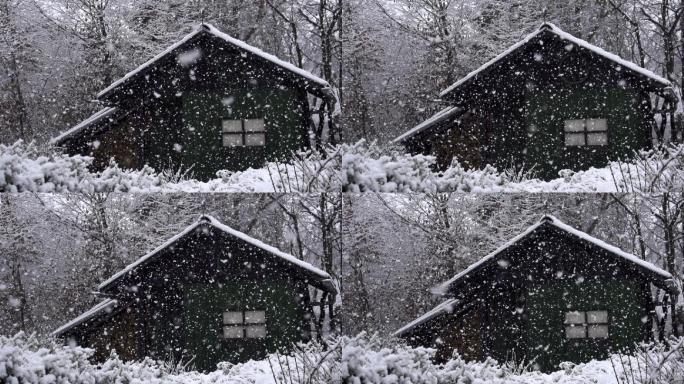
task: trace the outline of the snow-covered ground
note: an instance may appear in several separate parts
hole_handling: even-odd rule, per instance
[[[643,153],[630,162],[613,162],[604,168],[591,168],[585,171],[561,170],[557,179],[545,181],[531,177],[529,173],[517,173],[497,170],[488,166],[481,170],[465,170],[457,163],[441,173],[433,171],[434,157],[406,154],[396,150],[381,149],[362,141],[354,144],[328,148],[324,154],[316,153],[298,154],[290,164],[268,163],[262,168],[236,172],[220,171],[214,180],[200,181],[148,168],[136,171],[124,170],[113,164],[101,172],[90,172],[88,168],[92,158],[80,156],[68,156],[19,142],[9,146],[0,145],[0,192],[83,192],[106,191],[143,193],[208,192],[238,192],[253,193],[341,191],[354,193],[365,192],[398,193],[465,192],[560,192],[570,193],[654,191],[684,187],[684,146],[655,153]]]
[[[181,369],[174,365],[147,360],[140,362],[123,362],[114,355],[100,365],[89,362],[92,350],[71,346],[61,346],[48,341],[40,341],[34,337],[19,334],[13,337],[0,337],[0,382],[11,384],[65,383],[156,383],[163,384],[188,383],[253,384],[352,383],[475,384],[479,383],[508,384],[577,384],[581,383],[618,384],[611,361],[594,361],[580,365],[567,364],[559,371],[547,374],[529,371],[522,373],[490,361],[478,363],[467,363],[457,357],[443,365],[433,364],[430,359],[435,351],[429,349],[380,345],[377,337],[358,336],[354,338],[339,338],[330,342],[332,353],[325,352],[318,346],[305,346],[292,356],[272,355],[267,359],[239,364],[220,363],[215,372],[203,373]],[[294,367],[297,359],[298,370],[288,370],[284,359],[289,359],[290,367]],[[308,361],[309,369],[304,367],[302,361]]]

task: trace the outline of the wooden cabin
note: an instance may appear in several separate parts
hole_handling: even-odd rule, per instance
[[[213,179],[219,170],[237,171],[252,167],[261,167],[267,161],[290,158],[293,151],[310,147],[311,118],[309,97],[318,98],[333,106],[335,98],[328,83],[310,73],[223,33],[208,23],[201,26],[164,51],[118,80],[98,94],[97,99],[105,107],[86,120],[52,140],[53,144],[63,148],[66,153],[93,156],[96,171],[106,167],[112,157],[122,168],[139,169],[146,165],[158,170],[189,171],[199,180]]]
[[[97,294],[104,299],[93,308],[55,331],[54,335],[82,346],[94,348],[98,359],[103,360],[114,350],[124,360],[139,360],[145,357],[190,361],[198,370],[214,371],[218,362],[226,361],[234,363],[263,358],[270,352],[286,351],[296,342],[307,341],[321,332],[317,319],[322,313],[311,298],[334,297],[337,291],[329,274],[305,262],[231,228],[208,216],[204,216],[183,231],[99,285]]]
[[[639,342],[653,340],[653,315],[657,305],[652,298],[651,288],[655,287],[675,297],[678,293],[670,273],[572,227],[551,216],[546,216],[527,230],[443,284],[437,291],[444,295],[446,301],[394,333],[412,345],[436,348],[438,360],[446,360],[456,352],[468,360],[480,360],[491,357],[501,362],[524,359],[534,362],[534,366],[545,371],[557,370],[559,363],[566,361],[578,363],[607,358],[610,351],[628,350]]]
[[[403,144],[409,152],[434,155],[440,169],[447,168],[455,159],[464,167],[477,169],[489,164],[501,170],[513,167],[533,170],[538,177],[545,179],[558,178],[560,169],[585,170],[591,167],[603,167],[611,160],[632,158],[636,150],[651,148],[655,113],[651,98],[666,101],[667,108],[674,108],[678,101],[669,81],[651,72],[563,31],[550,23],[545,23],[539,29],[443,91],[440,96],[446,107],[430,118],[396,138],[393,142]]]

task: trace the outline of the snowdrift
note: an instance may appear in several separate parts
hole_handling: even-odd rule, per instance
[[[35,336],[27,336],[21,333],[11,337],[0,337],[0,382],[11,384],[25,383],[29,384],[50,383],[78,384],[121,383],[147,383],[170,384],[180,383],[259,384],[347,383],[446,384],[487,383],[502,384],[517,383],[562,384],[595,382],[600,383],[616,383],[611,363],[606,361],[577,365],[567,364],[563,370],[549,374],[518,371],[511,366],[500,365],[493,361],[478,363],[467,363],[457,357],[445,364],[434,364],[431,360],[435,350],[420,348],[412,348],[400,345],[384,346],[377,337],[369,337],[363,334],[353,338],[346,337],[330,340],[325,348],[319,344],[299,346],[291,356],[273,355],[262,361],[252,361],[242,364],[220,363],[215,372],[203,373],[185,370],[183,365],[146,360],[141,362],[124,362],[114,355],[101,364],[90,363],[93,350],[72,346],[61,346],[53,342],[40,342]]]
[[[681,189],[684,185],[684,146],[638,153],[628,162],[611,162],[607,167],[576,172],[569,170],[561,170],[557,179],[545,181],[534,178],[534,170],[498,170],[490,166],[480,170],[466,170],[456,162],[443,172],[434,171],[435,158],[431,156],[410,155],[395,149],[384,149],[364,141],[327,148],[321,152],[308,151],[294,154],[289,163],[268,163],[259,169],[250,169],[240,172],[219,171],[216,178],[205,182],[194,180],[179,170],[158,172],[148,167],[135,171],[121,169],[114,163],[101,172],[91,172],[89,168],[93,158],[82,156],[67,156],[50,149],[40,150],[33,144],[26,144],[21,141],[8,146],[0,144],[0,192],[94,192],[103,191],[145,193],[204,192],[236,192],[259,193],[286,192],[333,192],[340,191],[354,193],[372,192],[385,193],[494,192],[565,192],[570,193],[593,192],[648,192]]]

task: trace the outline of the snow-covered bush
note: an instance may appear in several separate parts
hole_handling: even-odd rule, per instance
[[[676,145],[637,153],[632,160],[625,162],[612,162],[609,167],[611,174],[614,179],[615,186],[618,191],[631,193],[636,192],[650,193],[656,191],[675,191],[684,189],[684,144]]]
[[[18,141],[11,145],[0,144],[0,192],[46,192],[50,193],[77,192],[85,193],[100,192],[134,192],[139,193],[174,192],[268,192],[272,185],[265,170],[249,170],[242,172],[231,172],[223,171],[216,179],[206,182],[187,179],[186,175],[163,171],[159,173],[147,165],[140,170],[124,170],[112,161],[102,172],[92,172],[89,168],[94,158],[83,156],[69,156],[56,152],[52,149],[39,149],[35,144]]]
[[[367,338],[362,335],[348,341],[342,348],[340,368],[341,376],[344,383],[360,384],[365,383],[414,383],[418,384],[459,383],[467,383],[476,376],[484,379],[488,377],[501,377],[502,370],[496,366],[486,364],[471,372],[470,366],[458,357],[444,365],[435,364],[433,360],[436,350],[422,347],[414,348],[399,344],[395,345],[385,345],[375,336]]]
[[[614,383],[614,373],[608,361],[580,364],[564,363],[561,371],[546,374],[526,369],[513,369],[507,364],[500,365],[496,361],[489,359],[482,362],[467,362],[457,355],[442,365],[434,363],[435,349],[419,347],[410,347],[400,343],[384,341],[376,335],[370,336],[363,333],[355,337],[340,337],[326,341],[329,348],[298,348],[289,356],[270,355],[269,359],[276,384],[320,384],[327,383],[354,384],[486,384],[547,384]]]
[[[498,170],[488,165],[480,170],[466,170],[456,162],[442,172],[435,170],[435,157],[407,154],[396,148],[384,148],[362,140],[356,143],[325,147],[321,152],[312,150],[295,153],[287,161],[266,163],[263,168],[236,172],[220,170],[216,178],[205,182],[196,180],[171,172],[157,172],[149,166],[137,171],[120,169],[114,162],[101,172],[91,172],[88,168],[93,158],[81,156],[68,156],[47,150],[38,150],[35,145],[18,142],[8,146],[0,144],[0,192],[92,192],[103,191],[126,192],[247,192],[256,193],[287,192],[352,192],[425,193],[448,192],[644,192],[681,190],[684,186],[684,146],[641,152],[628,162],[615,161],[603,168],[593,168],[583,171],[561,170],[557,179],[547,181],[531,178],[532,173],[521,170]]]
[[[617,381],[613,371],[622,372],[622,367],[612,367],[609,361],[593,362],[582,364],[565,363],[559,371],[548,374],[537,372],[514,372],[492,360],[481,362],[467,362],[456,356],[444,364],[433,363],[434,349],[416,348],[384,341],[377,336],[340,337],[327,340],[325,344],[313,343],[299,346],[288,356],[273,354],[266,359],[239,364],[219,363],[216,371],[205,373],[184,370],[187,364],[166,363],[147,359],[140,362],[124,362],[114,354],[100,365],[90,361],[93,351],[85,348],[61,345],[51,341],[40,342],[36,337],[21,334],[11,337],[0,336],[0,382],[11,384],[37,384],[52,383],[69,384],[142,383],[165,384],[187,383],[194,384],[323,384],[335,383],[344,384],[479,384],[535,384],[624,383]],[[667,358],[668,364],[681,364],[682,356],[679,351],[675,358]],[[630,384],[647,382],[628,381]]]
[[[97,382],[94,370],[88,359],[93,354],[92,350],[76,347],[65,347],[52,343],[41,343],[33,336],[26,336],[23,332],[11,337],[0,336],[0,382],[11,384],[28,383],[93,383]]]
[[[616,381],[619,383],[630,384],[649,384],[684,383],[684,338],[672,338],[663,342],[642,345],[630,356],[618,354],[611,357],[611,363],[615,370]]]
[[[290,160],[286,162],[275,162],[267,163],[265,167],[268,172],[272,185],[273,191],[289,193],[294,192],[322,192],[337,191],[341,188],[340,169],[341,154],[348,149],[349,145],[342,145],[337,147],[327,146],[321,151],[308,150],[294,153]]]
[[[161,187],[167,181],[164,173],[156,173],[154,169],[146,167],[138,171],[123,170],[113,163],[100,173],[93,173],[88,168],[94,160],[90,157],[84,156],[69,156],[59,153],[39,149],[34,143],[26,143],[18,141],[8,146],[0,144],[0,192],[84,192],[88,193],[101,191],[128,192],[134,190],[147,190]]]
[[[96,364],[90,361],[94,351],[90,349],[73,346],[64,346],[53,341],[41,341],[35,337],[20,333],[12,337],[0,336],[0,383],[13,384],[139,384],[147,383],[156,384],[202,384],[209,383],[224,384],[273,383],[272,376],[267,363],[263,361],[232,365],[223,365],[223,369],[205,374],[197,372],[184,372],[178,365],[148,359],[138,362],[124,362],[114,352],[103,364]]]
[[[26,144],[20,140],[9,146],[0,144],[0,192],[22,192],[26,191],[39,192],[59,192],[79,190],[87,185],[90,173],[87,168],[92,161],[90,157],[76,156],[68,156],[56,153],[47,153],[38,149],[36,145],[32,143]]]

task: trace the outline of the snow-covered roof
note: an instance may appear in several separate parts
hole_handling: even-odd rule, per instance
[[[57,136],[51,139],[50,143],[54,145],[59,145],[67,138],[82,131],[104,119],[109,118],[117,111],[117,107],[106,107],[97,112],[82,122]]]
[[[457,304],[457,299],[449,299],[445,301],[416,319],[405,325],[392,334],[395,336],[400,337],[408,332],[425,323],[443,314],[452,313],[454,308]]]
[[[564,223],[558,219],[550,215],[546,215],[538,222],[528,228],[523,232],[467,268],[439,286],[434,292],[445,294],[454,283],[471,274],[498,256],[501,252],[510,247],[543,225],[551,225],[555,227],[593,244],[646,270],[657,276],[663,280],[670,280],[673,278],[670,273],[650,263],[590,235],[574,228]]]
[[[265,52],[240,40],[234,38],[222,32],[210,24],[203,23],[183,38],[152,58],[113,83],[97,95],[98,98],[102,98],[124,83],[137,75],[145,69],[151,66],[163,58],[175,51],[197,35],[207,33],[224,41],[242,50],[246,51],[270,62],[280,67],[304,78],[308,81],[317,85],[323,88],[331,88],[328,82],[288,62],[282,60],[273,55]]]
[[[392,143],[398,143],[421,132],[430,127],[451,117],[458,114],[463,110],[459,107],[446,107],[434,115],[418,125],[399,136],[392,141]]]
[[[547,31],[556,35],[562,39],[586,49],[615,63],[666,87],[672,86],[670,81],[634,63],[621,58],[616,55],[606,51],[584,40],[578,38],[562,30],[553,24],[546,22],[541,25],[538,29],[510,47],[503,52],[475,70],[471,72],[440,93],[441,98],[445,96],[457,88],[475,77],[482,72],[498,62],[542,33]]]
[[[63,325],[51,333],[52,336],[56,336],[58,337],[77,326],[82,324],[102,314],[107,314],[111,312],[117,304],[117,300],[108,298],[100,302],[93,307],[74,319]]]
[[[158,253],[175,243],[179,240],[199,227],[208,225],[239,239],[253,246],[263,250],[319,279],[321,284],[330,291],[337,291],[332,282],[332,277],[326,272],[308,263],[289,254],[283,252],[276,248],[266,244],[244,233],[231,228],[211,216],[205,215],[198,220],[183,230],[183,231],[169,239],[164,243],[115,274],[107,280],[98,286],[98,290],[103,291],[115,282],[141,265],[154,260]]]

